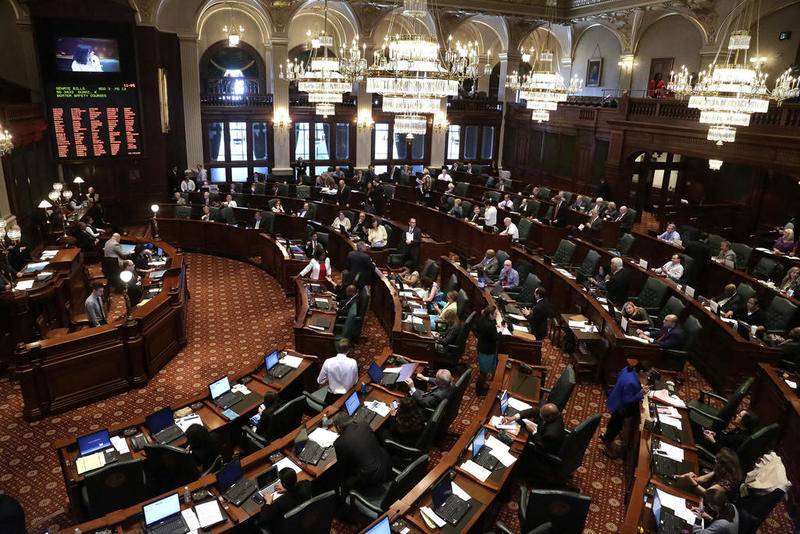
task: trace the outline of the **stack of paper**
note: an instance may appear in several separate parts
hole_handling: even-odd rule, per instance
[[[529,333],[529,329],[525,326],[513,324],[512,327],[514,332],[518,332]]]
[[[194,506],[201,529],[213,525],[225,521],[221,508],[216,500],[211,500]]]
[[[275,465],[279,472],[283,469],[289,467],[297,473],[301,473],[301,468],[294,463],[289,457],[285,457],[278,461]]]
[[[125,438],[120,436],[112,436],[110,439],[112,445],[115,449],[120,455],[129,453],[130,451],[127,442]]]
[[[43,250],[41,254],[41,260],[50,260],[55,257],[58,253],[58,250]]]
[[[697,517],[688,507],[685,499],[681,498],[658,489],[656,489],[656,493],[660,502],[663,507],[670,509],[674,512],[675,516],[679,517],[691,525],[694,524]]]
[[[303,361],[302,357],[293,356],[287,354],[280,359],[280,363],[288,366],[293,368],[297,368],[301,365]]]
[[[666,425],[671,426],[679,430],[682,430],[682,421],[680,418],[676,418],[668,416],[659,416],[659,422]]]
[[[339,436],[337,433],[324,428],[318,427],[308,435],[309,440],[314,441],[323,448],[327,448],[332,446],[334,442]]]
[[[183,517],[190,532],[195,532],[201,528],[199,521],[193,509],[192,508],[188,508],[181,511]]]
[[[381,417],[386,417],[390,412],[390,408],[387,404],[377,400],[375,400],[365,403],[366,407],[376,413]]]
[[[483,445],[490,448],[490,454],[496,458],[506,467],[512,466],[516,459],[510,452],[510,447],[493,436],[490,436]]]
[[[513,397],[509,397],[508,406],[520,412],[527,410],[532,408],[532,405],[529,404]]]
[[[667,389],[661,389],[663,390],[652,391],[649,396],[654,399],[663,403],[668,404],[677,408],[686,408],[685,402],[679,397],[675,395],[670,395]]]
[[[502,424],[502,416],[493,416],[490,420],[489,424],[495,428],[499,430],[503,430],[515,436],[518,435],[521,429],[520,425],[518,423],[514,422],[507,424]]]
[[[185,433],[189,427],[196,424],[203,426],[203,422],[200,416],[195,413],[193,413],[186,416],[179,418],[175,420],[175,424]]]
[[[509,313],[508,316],[518,321],[525,321],[526,319],[524,316],[512,313]]]
[[[652,452],[660,454],[677,462],[683,462],[684,458],[684,451],[682,448],[674,446],[668,443],[662,442],[659,443],[659,447]]]
[[[643,338],[636,336],[625,334],[625,338],[632,340],[635,340],[639,342],[644,344],[648,344],[652,342],[652,340]]]
[[[568,320],[568,326],[571,328],[583,328],[587,323],[587,321],[582,321]]]
[[[104,453],[101,451],[96,453],[78,458],[75,463],[77,472],[79,475],[89,471],[101,468],[105,465],[105,458]]]
[[[469,473],[481,482],[483,482],[488,479],[492,472],[485,468],[470,460],[466,460],[461,466],[463,470]]]
[[[425,506],[420,508],[420,511],[423,518],[434,525],[438,528],[442,528],[447,524],[446,521],[441,518],[436,514],[433,511],[430,507]]]
[[[23,280],[18,281],[13,290],[21,291],[28,290],[32,288],[35,282],[35,279],[29,279]]]

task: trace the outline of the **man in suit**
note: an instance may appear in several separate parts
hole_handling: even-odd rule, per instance
[[[358,286],[362,287],[366,285],[371,285],[374,277],[375,265],[371,257],[366,252],[366,245],[363,243],[358,243],[357,250],[348,252],[347,259],[348,268],[357,282]]]
[[[391,457],[388,452],[382,447],[379,440],[368,424],[354,421],[341,413],[334,421],[340,436],[335,440],[333,444],[337,460],[337,470],[340,485],[346,492],[352,489],[361,490],[373,488],[389,480],[393,477]]]
[[[720,243],[720,250],[718,255],[713,258],[716,262],[721,263],[730,262],[731,264],[735,264],[736,258],[736,252],[732,250],[730,242],[725,240]]]
[[[717,304],[720,314],[729,318],[733,316],[734,311],[738,309],[741,305],[741,300],[735,284],[727,284],[724,288],[722,294],[712,299]]]
[[[260,211],[256,211],[254,215],[254,217],[253,228],[258,230],[263,229],[265,224],[262,218],[262,212]]]
[[[614,221],[619,223],[620,228],[621,232],[626,233],[630,233],[635,222],[634,214],[629,209],[627,206],[621,206],[619,209],[619,213]]]
[[[449,398],[453,390],[452,379],[452,375],[448,369],[439,369],[433,379],[427,377],[421,374],[417,374],[416,378],[420,381],[427,383],[433,382],[434,386],[429,391],[423,392],[416,388],[411,378],[406,379],[405,382],[409,389],[410,396],[417,402],[420,407],[435,409],[442,400]]]
[[[358,218],[356,223],[351,230],[351,234],[358,236],[361,239],[365,241],[369,227],[366,218],[366,214],[363,212],[359,212]]]
[[[309,220],[312,218],[312,214],[310,205],[308,202],[304,202],[304,203],[301,209],[297,214],[298,217],[303,218]]]
[[[346,206],[348,205],[351,193],[351,189],[346,183],[344,179],[340,179],[338,183],[337,196],[337,203],[341,206]]]
[[[620,373],[606,400],[606,405],[611,415],[604,433],[601,437],[602,442],[601,451],[605,454],[613,457],[617,454],[609,448],[612,444],[624,426],[625,420],[639,413],[640,403],[643,398],[649,391],[647,384],[650,368],[649,362],[643,361],[635,365],[626,366]]]
[[[404,242],[405,258],[405,263],[410,267],[414,267],[418,265],[419,261],[419,256],[422,237],[422,232],[416,225],[416,218],[411,218],[408,223],[408,227],[404,233],[403,244]]]
[[[132,272],[132,279],[127,283],[126,288],[131,307],[136,306],[141,301],[143,294],[143,290],[141,277],[136,271],[134,262],[131,260],[124,260],[123,265],[123,270]]]
[[[757,327],[757,332],[762,334],[765,330],[765,324],[766,318],[764,312],[761,310],[759,301],[756,297],[752,297],[747,300],[746,306],[741,308],[733,314],[734,319],[741,321],[752,327],[753,326]]]
[[[116,258],[120,268],[123,266],[123,262],[127,257],[127,255],[123,253],[120,243],[121,237],[119,233],[114,233],[104,246],[104,257],[109,257]]]
[[[561,412],[554,403],[546,403],[540,407],[535,407],[519,412],[515,416],[505,417],[503,422],[522,421],[529,430],[528,441],[542,451],[549,454],[558,454],[567,435]]]
[[[212,219],[211,216],[210,208],[207,206],[203,206],[202,209],[201,221],[206,222],[211,222]]]
[[[585,224],[584,231],[586,233],[590,236],[594,238],[599,238],[601,231],[603,227],[603,219],[599,210],[596,206],[590,213],[590,220]]]
[[[518,209],[519,213],[524,217],[530,217],[533,209],[532,205],[527,197],[523,197],[520,205]]]
[[[376,178],[374,165],[370,164],[368,167],[367,171],[365,171],[363,175],[364,179],[367,183],[372,181]]]
[[[324,246],[319,241],[317,232],[312,232],[310,239],[306,244],[304,248],[304,252],[308,258],[314,258],[321,252],[325,251]]]
[[[664,349],[669,349],[678,350],[682,348],[684,344],[684,335],[682,330],[678,324],[678,317],[673,314],[669,314],[664,318],[662,327],[657,334],[653,337],[647,332],[641,330],[637,330],[637,334],[640,338],[645,339],[652,340],[653,344]]]
[[[106,324],[107,320],[102,301],[104,292],[104,287],[102,283],[98,282],[94,282],[92,285],[92,291],[85,301],[85,306],[91,327],[94,327]]]
[[[535,305],[531,308],[522,308],[522,313],[528,320],[530,332],[535,335],[537,340],[545,340],[548,330],[547,320],[555,315],[554,309],[552,305],[546,297],[546,290],[542,287],[538,287],[534,292]]]
[[[567,218],[567,208],[563,191],[560,191],[558,194],[554,203],[553,211],[551,217],[550,224],[557,227],[562,227],[566,226]]]
[[[471,268],[475,270],[482,269],[487,276],[496,276],[500,269],[499,261],[496,256],[496,252],[492,249],[488,249],[480,262]]]
[[[480,206],[476,204],[473,207],[472,214],[468,216],[467,221],[474,224],[480,225],[483,218],[480,210]]]
[[[628,299],[628,276],[621,258],[616,257],[611,259],[610,266],[610,273],[606,275],[605,280],[597,285],[606,291],[608,300],[617,307],[621,307]]]
[[[181,193],[179,192],[175,192],[173,196],[176,205],[187,205],[188,203],[187,199],[183,197]]]
[[[265,502],[259,515],[257,521],[260,525],[274,529],[280,522],[286,513],[313,497],[312,482],[307,480],[298,481],[296,472],[290,467],[285,467],[278,472],[279,482],[276,488],[275,494],[269,494],[264,497]],[[281,497],[276,499],[276,495]]]
[[[78,227],[75,233],[78,247],[85,251],[94,249],[99,244],[99,240],[91,235],[87,230],[87,225],[82,221],[78,221]]]
[[[590,199],[582,195],[578,195],[576,201],[569,207],[572,209],[578,211],[588,211],[590,204]]]

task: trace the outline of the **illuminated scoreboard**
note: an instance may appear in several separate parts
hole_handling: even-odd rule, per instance
[[[134,157],[143,155],[141,124],[139,113],[139,102],[136,83],[61,84],[57,82],[52,88],[49,100],[49,117],[52,127],[55,154],[58,159],[68,160],[93,158]]]

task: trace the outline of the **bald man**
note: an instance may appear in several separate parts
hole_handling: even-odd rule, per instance
[[[104,251],[104,257],[110,257],[117,258],[119,267],[123,268],[123,261],[128,257],[122,250],[120,243],[121,237],[119,233],[114,233],[109,240],[105,243],[103,251]]]
[[[557,454],[566,436],[563,418],[558,406],[552,403],[546,403],[540,407],[536,407],[520,412],[514,416],[504,418],[505,422],[522,421],[525,425],[529,432],[528,441],[543,451],[549,454]]]
[[[741,303],[740,295],[738,294],[736,285],[732,284],[728,284],[724,287],[722,295],[716,297],[712,300],[717,303],[719,312],[726,317],[732,317],[733,313],[740,307]]]
[[[684,335],[682,330],[678,325],[678,317],[673,314],[668,314],[663,321],[663,325],[657,334],[652,338],[649,333],[637,330],[637,334],[644,339],[652,339],[653,343],[653,344],[665,349],[671,349],[678,350],[682,348],[684,343]]]
[[[435,409],[443,399],[449,398],[453,388],[453,383],[452,375],[448,369],[439,369],[433,379],[417,373],[417,380],[427,383],[433,383],[434,385],[430,390],[423,392],[416,388],[411,378],[406,379],[405,382],[409,389],[409,394],[417,403],[421,407]]]

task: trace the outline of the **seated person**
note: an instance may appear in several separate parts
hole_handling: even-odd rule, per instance
[[[599,208],[595,207],[589,212],[590,220],[586,223],[585,223],[583,231],[591,235],[598,236],[599,238],[599,233],[602,229],[603,225],[603,219]]]
[[[684,273],[684,268],[681,262],[681,258],[678,254],[674,254],[669,262],[665,263],[662,267],[654,269],[656,273],[677,282],[681,279]]]
[[[535,407],[522,411],[512,416],[503,417],[505,423],[518,422],[523,422],[528,430],[528,442],[536,446],[545,453],[552,454],[558,453],[567,435],[564,425],[562,414],[556,405],[552,403],[546,403],[540,407]]]
[[[578,211],[585,211],[589,209],[590,205],[590,199],[583,195],[577,195],[576,201],[569,207],[572,209]]]
[[[200,424],[193,424],[187,428],[185,434],[187,442],[187,449],[192,455],[198,467],[199,471],[203,472],[210,468],[221,454],[221,447],[216,437],[210,433],[206,427]]]
[[[507,217],[503,219],[504,229],[500,233],[500,235],[509,235],[513,241],[519,241],[519,232],[517,226],[513,222],[511,218]]]
[[[358,288],[353,284],[348,284],[345,289],[344,298],[339,301],[339,305],[337,308],[337,322],[346,320],[350,307],[356,304],[358,292]]]
[[[463,327],[456,313],[452,313],[445,316],[443,319],[446,326],[444,331],[440,336],[437,331],[431,333],[436,340],[435,347],[436,352],[442,355],[456,357],[460,355],[451,353],[451,348],[448,346],[455,344],[462,332]]]
[[[260,436],[264,438],[268,438],[270,431],[270,427],[274,413],[284,405],[284,403],[280,398],[277,393],[269,391],[265,395],[262,403],[258,409],[259,419],[254,431]]]
[[[341,303],[349,298],[346,296],[347,290],[347,286],[355,284],[354,278],[354,274],[348,269],[344,269],[341,274],[341,279],[339,284],[335,286],[336,300]]]
[[[418,270],[412,270],[404,267],[400,275],[400,278],[403,284],[410,287],[416,287],[421,282],[421,278],[420,274]]]
[[[755,296],[748,299],[745,308],[740,308],[733,313],[733,318],[749,325],[757,327],[756,331],[759,335],[766,331],[765,324],[766,318],[764,312],[761,310],[759,301]]]
[[[355,359],[348,356],[350,349],[350,343],[348,339],[342,338],[336,342],[337,352],[336,356],[324,360],[317,381],[319,385],[327,386],[326,404],[329,404],[355,386],[358,380],[358,365]]]
[[[659,235],[658,234],[658,239],[678,245],[682,244],[681,243],[681,238],[680,234],[676,230],[676,225],[673,223],[669,223],[665,231]]]
[[[447,187],[444,193],[446,195],[455,195],[455,184],[451,182],[447,184]]]
[[[712,299],[718,305],[718,309],[721,315],[728,318],[732,317],[735,310],[740,307],[740,297],[737,291],[736,285],[732,284],[727,284],[723,290],[723,294]]]
[[[358,236],[361,240],[366,240],[369,226],[366,220],[366,214],[363,212],[359,212],[358,219],[355,225],[352,227],[351,234]]]
[[[296,472],[290,467],[285,467],[278,472],[279,482],[276,488],[276,493],[281,497],[276,499],[272,493],[264,496],[265,502],[257,518],[257,523],[273,530],[279,524],[285,514],[313,497],[313,489],[312,482],[307,480],[298,481]]]
[[[617,208],[616,203],[612,201],[608,203],[607,208],[603,216],[605,220],[610,221],[614,221],[619,217],[620,213]]]
[[[435,302],[439,293],[439,286],[437,282],[428,277],[424,276],[420,278],[420,287],[416,292],[427,306]]]
[[[795,266],[790,268],[778,287],[779,291],[786,294],[793,295],[800,292],[797,290],[800,289],[800,267]]]
[[[678,323],[678,317],[672,313],[664,317],[663,324],[660,330],[653,336],[651,333],[640,330],[642,329],[637,330],[637,334],[640,338],[645,339],[652,340],[653,344],[662,348],[678,350],[682,348],[684,343],[684,337],[683,332]]]
[[[223,203],[223,207],[227,207],[234,208],[238,207],[237,203],[233,198],[231,194],[227,194],[229,195],[226,195],[226,199]]]
[[[513,267],[511,260],[505,260],[502,268],[498,276],[498,281],[504,289],[511,289],[516,288],[519,284],[519,274]]]
[[[555,312],[553,306],[546,297],[546,290],[542,287],[537,287],[534,292],[534,306],[531,308],[522,308],[520,313],[528,319],[530,332],[535,336],[537,340],[543,340],[547,337],[548,327],[548,319],[555,317]]]
[[[265,229],[267,223],[263,219],[262,213],[259,209],[259,211],[255,211],[252,226],[253,229],[261,230],[259,229]]]
[[[304,248],[304,252],[307,257],[311,258],[316,257],[319,253],[325,251],[324,247],[319,240],[318,232],[312,232],[309,241],[305,244]]]
[[[280,199],[276,199],[276,201],[273,206],[272,208],[272,212],[278,214],[285,214],[285,211],[283,207]]]
[[[427,391],[423,392],[415,387],[414,382],[411,378],[406,379],[405,382],[409,389],[409,395],[422,408],[435,409],[442,400],[450,397],[453,389],[453,381],[451,372],[446,369],[439,369],[436,373],[435,378],[431,379],[421,374],[416,375],[416,379],[427,384],[433,383],[433,387]]]
[[[99,239],[91,235],[87,230],[87,225],[83,221],[79,221],[75,233],[78,247],[85,251],[93,249],[99,245]]]
[[[310,277],[310,279],[319,281],[322,280],[327,280],[332,282],[332,271],[330,261],[325,251],[324,250],[320,250],[299,273],[300,277]]]
[[[331,224],[333,228],[342,232],[346,233],[350,230],[351,226],[351,222],[349,218],[345,216],[344,211],[339,211],[337,216]]]
[[[704,496],[700,508],[694,511],[703,521],[702,525],[693,524],[693,534],[739,534],[739,513],[736,507],[730,501],[726,493],[725,489],[720,486],[712,486]]]
[[[621,206],[619,209],[619,213],[617,217],[613,219],[615,222],[619,222],[620,227],[620,231],[624,233],[630,233],[635,222],[635,218],[633,212],[631,212],[627,206]]]
[[[739,487],[744,479],[744,475],[741,468],[737,454],[729,448],[723,448],[715,455],[715,462],[713,470],[704,475],[698,475],[692,472],[683,474],[678,477],[686,481],[698,495],[703,495],[713,486],[718,486],[723,488],[725,492],[732,496],[737,496]]]
[[[369,491],[378,487],[393,477],[392,464],[390,455],[382,446],[369,424],[357,422],[341,413],[334,418],[334,424],[339,435],[333,444],[337,460],[336,473],[339,484],[345,492],[353,489]]]
[[[142,243],[139,243],[135,245],[131,258],[134,263],[137,272],[142,275],[153,271],[156,269],[150,268],[149,262],[152,256],[152,250],[146,249]]]
[[[481,225],[483,221],[483,218],[481,214],[481,207],[477,204],[473,206],[472,213],[466,217],[467,222],[474,224]]]
[[[211,222],[212,220],[211,214],[209,206],[203,206],[202,209],[201,221],[207,222]]]
[[[385,228],[378,217],[373,217],[371,226],[367,232],[367,239],[371,248],[376,249],[384,248],[387,244],[388,240],[388,236]]]
[[[477,270],[482,269],[487,276],[493,277],[497,275],[500,269],[499,262],[493,249],[488,249],[480,262],[472,266],[470,270]]]
[[[312,218],[312,213],[311,208],[309,202],[304,202],[302,208],[297,212],[296,216],[302,218],[309,220]]]
[[[449,291],[446,295],[446,303],[444,307],[439,312],[439,321],[446,321],[448,317],[453,316],[457,317],[458,313],[457,304],[458,292],[454,291]],[[438,310],[439,306],[435,303],[433,305],[434,309]]]
[[[781,353],[781,356],[784,366],[798,370],[800,367],[800,326],[791,329],[788,334],[786,339],[781,342],[776,346]]]
[[[524,217],[530,217],[533,211],[533,205],[529,201],[528,197],[523,197],[520,205],[518,208],[518,212]]]
[[[725,240],[720,243],[720,250],[717,256],[711,258],[715,261],[719,263],[731,262],[731,263],[735,264],[736,258],[736,253],[732,250],[730,242]]]
[[[186,199],[182,196],[180,192],[175,192],[173,196],[174,202],[175,200],[176,205],[187,205],[188,203]]]
[[[785,228],[781,236],[774,242],[773,251],[778,254],[791,254],[794,252],[796,245],[794,238],[794,231],[790,228]]]
[[[644,308],[637,307],[632,301],[627,301],[622,308],[622,317],[627,320],[627,331],[624,333],[631,335],[635,334],[637,330],[648,330],[653,326],[647,312]]]
[[[462,207],[462,201],[459,197],[454,200],[453,206],[447,213],[451,216],[461,219],[464,215]]]
[[[748,409],[743,409],[738,412],[732,423],[733,427],[729,430],[723,430],[718,433],[708,429],[703,429],[703,437],[708,448],[713,452],[717,452],[723,448],[728,448],[735,452],[741,444],[755,432],[759,424],[759,418],[755,413]]]
[[[503,209],[507,211],[514,211],[515,209],[514,203],[512,199],[511,200],[511,195],[507,193],[504,195],[504,199],[498,203],[498,208]]]

